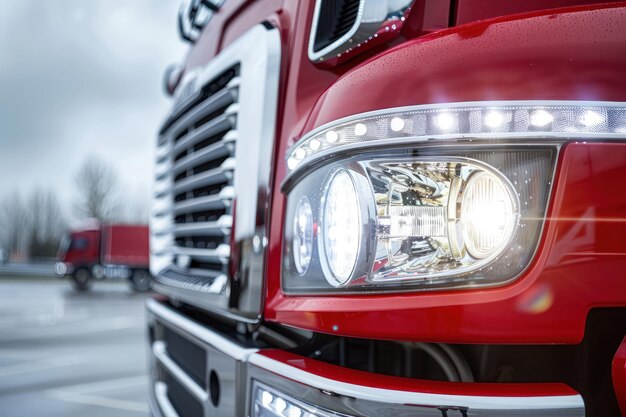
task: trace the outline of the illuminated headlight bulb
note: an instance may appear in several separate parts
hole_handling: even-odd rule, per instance
[[[464,242],[469,255],[477,259],[487,258],[497,252],[508,243],[513,233],[518,220],[517,206],[513,191],[501,179],[485,171],[480,171],[470,176],[463,192],[461,204],[461,221]]]
[[[346,170],[339,170],[333,175],[328,184],[322,203],[323,210],[322,217],[322,235],[320,241],[321,251],[325,256],[331,274],[325,274],[328,282],[334,286],[344,285],[348,282],[354,269],[357,258],[360,240],[361,228],[360,214],[357,191],[351,176]]]
[[[299,274],[303,275],[308,269],[311,260],[313,244],[313,221],[311,205],[306,197],[302,197],[299,202],[294,215],[293,226],[293,255],[295,267]]]

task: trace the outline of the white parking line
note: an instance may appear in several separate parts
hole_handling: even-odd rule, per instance
[[[63,401],[89,405],[93,405],[121,410],[147,413],[149,409],[146,403],[142,402],[112,398],[100,395],[93,395],[97,392],[109,391],[141,386],[147,383],[147,377],[142,375],[132,377],[113,379],[84,384],[79,384],[66,386],[51,390],[45,392],[49,397]]]
[[[128,411],[133,411],[143,413],[147,413],[149,409],[146,403],[111,398],[86,394],[70,394],[58,391],[50,392],[47,394],[52,398],[68,402],[90,405],[94,405],[104,407]]]
[[[83,384],[69,385],[56,388],[55,390],[59,390],[75,394],[81,394],[99,392],[138,386],[145,384],[147,385],[148,377],[144,375],[114,379],[99,381]]]
[[[130,315],[113,317],[101,319],[97,319],[89,321],[85,320],[59,324],[54,326],[37,326],[24,328],[22,331],[14,332],[11,338],[2,338],[0,335],[0,342],[11,340],[27,341],[33,339],[39,339],[47,337],[62,336],[66,337],[87,335],[92,334],[100,334],[106,332],[123,330],[138,327],[144,326],[143,321],[136,316]]]
[[[78,357],[74,356],[67,356],[57,357],[43,360],[24,362],[26,363],[19,363],[0,367],[0,377],[11,376],[26,373],[33,372],[62,367],[71,366],[89,362],[83,357]]]

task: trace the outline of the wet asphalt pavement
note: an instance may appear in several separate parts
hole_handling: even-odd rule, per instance
[[[132,293],[125,282],[96,283],[89,292],[80,294],[73,291],[68,282],[54,279],[0,278],[0,417],[65,416],[88,416],[92,417],[109,416],[131,417],[148,416],[147,395],[147,351],[144,304],[148,295]]]

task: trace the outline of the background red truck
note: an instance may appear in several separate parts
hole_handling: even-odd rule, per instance
[[[145,291],[150,288],[150,274],[148,270],[149,260],[149,236],[148,227],[144,225],[121,225],[109,224],[71,232],[63,241],[58,255],[59,261],[55,266],[55,271],[59,277],[69,275],[76,290],[81,291],[87,290],[92,280],[110,278],[129,279],[133,289],[137,291]]]

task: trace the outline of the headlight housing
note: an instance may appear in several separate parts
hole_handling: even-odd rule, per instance
[[[535,251],[545,216],[558,148],[567,137],[620,135],[625,112],[620,106],[549,105],[525,104],[505,106],[472,104],[430,108],[396,109],[354,117],[316,130],[298,142],[287,155],[287,164],[291,171],[282,188],[288,196],[284,234],[282,288],[288,293],[387,291],[471,287],[506,283],[520,274],[528,265]],[[303,197],[310,201],[313,223],[313,255],[307,273],[298,273],[292,252],[294,208]]]
[[[358,155],[321,166],[290,188],[285,230],[286,242],[294,241],[294,231],[289,225],[297,214],[292,202],[307,197],[313,214],[313,256],[310,267],[304,275],[298,272],[289,244],[285,244],[283,286],[287,292],[378,290],[476,285],[506,281],[520,273],[532,256],[540,230],[550,187],[550,179],[556,152],[552,147],[490,147],[490,151],[446,150],[443,156],[435,148],[392,150]]]

